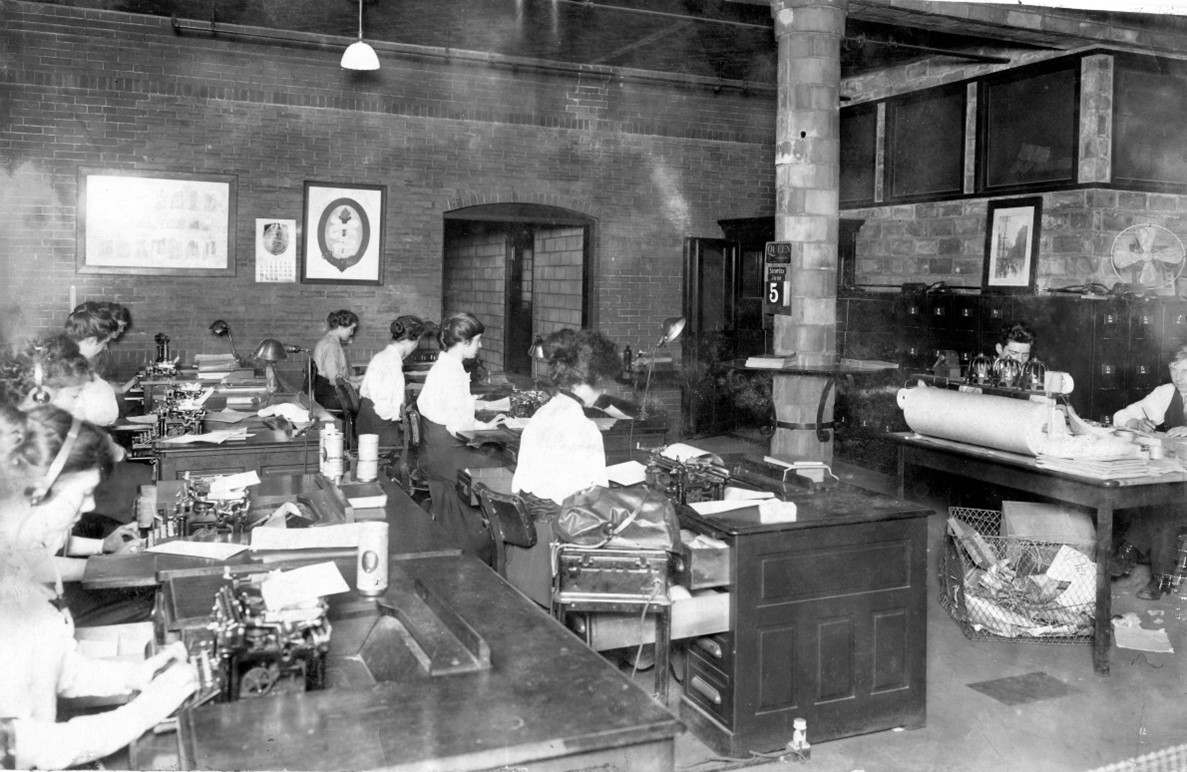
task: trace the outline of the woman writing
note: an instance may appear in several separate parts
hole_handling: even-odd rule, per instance
[[[493,465],[484,454],[468,448],[458,434],[463,431],[494,428],[506,419],[502,414],[486,423],[475,418],[475,399],[470,392],[470,378],[464,367],[465,362],[476,357],[481,348],[484,325],[470,313],[462,312],[445,319],[439,328],[438,339],[442,352],[427,374],[418,402],[418,409],[423,419],[418,464],[427,481],[432,501],[432,514],[453,536],[465,553],[489,559],[489,539],[484,528],[480,511],[458,498],[455,487],[459,468]]]
[[[404,361],[417,347],[427,328],[426,323],[417,316],[403,315],[391,323],[390,328],[393,341],[371,359],[360,388],[361,404],[356,424],[357,434],[377,434],[379,446],[399,446],[402,441],[400,424],[405,397]]]
[[[559,513],[559,505],[570,495],[593,485],[608,486],[603,438],[596,424],[585,415],[584,408],[593,406],[604,391],[605,383],[619,374],[621,363],[613,343],[599,331],[565,329],[551,334],[544,343],[549,376],[556,390],[555,395],[533,415],[522,435],[512,489],[523,496],[536,520],[537,546],[528,549],[507,545],[506,579],[538,603],[548,606],[551,586],[550,545],[552,540],[551,517]]]
[[[0,669],[0,766],[15,768],[63,768],[99,759],[114,753],[170,715],[196,688],[196,671],[184,661],[184,649],[173,647],[140,663],[119,663],[85,658],[76,652],[71,617],[58,606],[59,595],[33,577],[36,571],[47,566],[52,555],[63,546],[77,517],[92,505],[94,491],[111,463],[106,436],[99,430],[54,407],[40,407],[26,413],[0,405],[0,620],[0,660],[6,665]],[[56,715],[57,697],[115,695],[135,691],[140,694],[121,708],[59,723]]]
[[[312,356],[313,362],[317,369],[314,386],[314,399],[322,407],[333,410],[345,409],[338,398],[336,386],[351,381],[351,370],[343,345],[349,342],[357,329],[359,320],[356,314],[348,310],[337,310],[329,314],[327,318],[328,331],[315,345]]]

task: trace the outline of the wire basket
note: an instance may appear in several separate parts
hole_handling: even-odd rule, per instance
[[[1094,543],[1067,544],[1001,536],[1001,515],[1000,511],[951,506],[949,516],[961,525],[959,536],[949,523],[939,561],[940,601],[968,639],[1069,644],[1092,643],[1094,630],[1095,588]]]

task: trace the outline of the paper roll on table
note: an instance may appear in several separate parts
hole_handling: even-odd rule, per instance
[[[1051,411],[1046,404],[1011,398],[920,387],[900,390],[896,398],[909,427],[919,434],[989,447],[1026,455],[1037,455]]]

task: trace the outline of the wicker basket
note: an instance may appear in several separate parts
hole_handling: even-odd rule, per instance
[[[1078,582],[1057,581],[1047,573],[1058,555],[1061,565],[1092,560],[1096,546],[1092,544],[1065,544],[1000,536],[1001,513],[993,510],[951,507],[948,514],[970,530],[980,549],[969,551],[949,527],[939,562],[940,602],[969,639],[1062,644],[1092,643],[1094,628],[1095,596],[1095,570],[1091,571],[1092,583],[1083,579]],[[980,551],[983,566],[974,561],[974,553]],[[993,563],[986,571],[986,557]]]

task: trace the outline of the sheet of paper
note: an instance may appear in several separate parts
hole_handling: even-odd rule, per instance
[[[251,531],[251,551],[273,550],[325,549],[358,547],[358,525],[353,523],[311,528],[286,529],[274,528],[257,528]]]
[[[689,503],[688,506],[699,514],[709,516],[733,510],[752,508],[756,505],[751,501],[701,501]]]
[[[522,431],[528,424],[530,420],[529,418],[519,417],[508,417],[503,424],[504,427],[509,429]]]
[[[510,400],[508,396],[500,399],[491,401],[476,400],[475,409],[496,412],[504,412],[510,410]]]
[[[706,455],[709,455],[708,452],[687,444],[681,443],[672,443],[663,450],[661,455],[666,458],[680,462]]]
[[[269,576],[261,584],[261,595],[268,609],[275,610],[307,603],[321,597],[349,591],[349,587],[335,563],[331,562],[324,562],[298,568]]]
[[[158,419],[156,415],[152,413],[152,415],[129,416],[125,419],[130,423],[151,425],[157,423]]]
[[[1126,627],[1114,625],[1113,628],[1115,645],[1119,647],[1134,650],[1158,653],[1174,653],[1174,648],[1170,642],[1165,629],[1152,630],[1139,627]]]
[[[224,410],[208,413],[204,419],[207,423],[224,423],[231,424],[238,423],[253,416],[253,413],[230,410]]]
[[[617,419],[609,417],[596,417],[591,419],[601,432],[605,432],[611,430],[617,421]]]
[[[1066,581],[1073,582],[1077,579],[1086,576],[1091,577],[1095,582],[1096,564],[1081,552],[1066,545],[1062,545],[1056,554],[1046,571],[1046,575],[1058,581]]]
[[[607,466],[606,471],[609,481],[625,486],[637,484],[645,481],[646,466],[640,462],[633,460]]]
[[[226,560],[247,549],[247,545],[221,542],[197,542],[181,540],[176,540],[156,544],[150,547],[145,551],[161,554],[167,554],[218,560]]]
[[[261,480],[255,470],[246,472],[216,477],[210,484],[209,497],[215,499],[234,499],[239,498],[243,489],[249,486],[261,484]]]
[[[248,436],[246,428],[230,430],[218,430],[198,435],[186,435],[161,439],[159,442],[167,444],[189,444],[197,442],[220,444],[229,440],[245,440]]]
[[[729,501],[750,501],[770,499],[775,498],[775,494],[770,491],[760,491],[730,486],[726,486],[723,493],[724,500]]]

